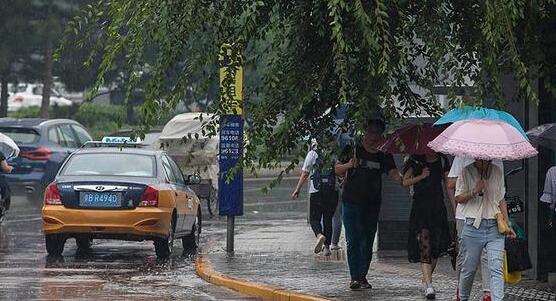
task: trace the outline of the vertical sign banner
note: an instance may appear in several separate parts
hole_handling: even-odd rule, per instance
[[[227,174],[229,170],[233,168],[239,160],[242,153],[243,135],[243,120],[241,116],[237,115],[227,115],[222,117],[220,128],[220,156],[219,165],[220,169],[219,180],[219,214],[222,216],[239,216],[243,215],[243,173],[241,169],[237,170],[233,177],[229,180]]]
[[[244,123],[242,115],[243,83],[243,70],[241,58],[241,54],[229,44],[224,44],[221,48],[219,56],[220,72],[220,85],[221,101],[225,115],[222,116],[220,121],[219,164],[219,216],[239,216],[243,215],[243,169],[236,169],[234,176],[230,179],[227,172],[234,168],[239,161],[243,151],[243,127]]]

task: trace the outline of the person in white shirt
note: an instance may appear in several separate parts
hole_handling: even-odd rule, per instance
[[[332,159],[327,165],[324,158],[320,158],[317,152],[318,144],[314,139],[311,144],[311,148],[306,157],[302,169],[302,173],[295,189],[291,196],[292,199],[297,199],[301,188],[309,178],[311,183],[309,189],[310,197],[310,201],[309,218],[311,227],[317,239],[314,250],[316,254],[322,251],[324,256],[331,256],[330,246],[333,232],[333,225],[332,220],[336,210],[338,202],[338,193],[336,185],[336,179]]]
[[[553,166],[547,171],[545,181],[543,192],[542,197],[541,195],[540,201],[548,204],[551,210],[555,210],[556,208],[556,166]]]
[[[461,245],[461,236],[465,219],[462,211],[463,205],[455,203],[455,188],[457,179],[461,176],[462,172],[465,167],[474,163],[476,161],[472,158],[455,157],[452,163],[448,176],[447,190],[450,196],[450,200],[452,201],[452,208],[455,208],[456,229],[458,240],[458,245]],[[481,274],[483,294],[483,301],[491,301],[490,292],[488,262],[487,252],[484,249],[481,258]],[[462,252],[458,252],[456,268],[456,278],[459,282],[462,258]],[[498,160],[491,162],[499,167],[503,173],[504,171],[503,166],[503,162]],[[459,293],[455,299],[459,300]]]
[[[555,237],[556,235],[556,166],[552,166],[546,173],[544,188],[543,193],[540,198],[541,205],[538,212],[542,212],[544,218],[540,221],[545,224],[546,229],[550,231],[550,229]]]
[[[455,195],[457,204],[463,204],[462,211],[465,220],[461,236],[460,252],[462,253],[462,259],[459,283],[459,296],[461,301],[469,300],[475,273],[478,266],[483,249],[487,250],[491,297],[493,301],[503,301],[504,295],[503,256],[505,237],[499,231],[496,216],[501,213],[503,217],[508,222],[508,215],[506,203],[504,199],[505,194],[504,175],[501,169],[497,165],[485,160],[477,160],[472,164],[464,167],[461,176],[457,178]],[[511,238],[515,238],[515,232],[511,230],[506,235]]]

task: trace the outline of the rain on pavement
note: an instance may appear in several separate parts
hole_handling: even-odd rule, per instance
[[[0,300],[175,300],[247,300],[251,299],[232,291],[209,284],[196,276],[193,256],[181,254],[182,250],[177,242],[174,248],[174,253],[169,261],[157,261],[152,242],[133,242],[106,240],[94,240],[91,254],[76,254],[77,248],[73,239],[67,241],[62,258],[51,258],[47,256],[42,232],[39,205],[30,203],[25,197],[15,197],[6,220],[0,226]],[[296,180],[290,177],[264,197],[259,190],[269,182],[264,179],[245,179],[245,219],[252,220],[266,219],[299,218],[304,216],[305,203],[301,201],[289,201],[289,195]],[[211,239],[222,239],[225,229],[225,219],[209,220],[205,219],[203,226],[202,245],[208,245]],[[300,199],[304,199],[307,195],[302,195]]]

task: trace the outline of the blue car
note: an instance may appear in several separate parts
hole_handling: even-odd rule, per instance
[[[24,119],[0,118],[0,132],[12,138],[20,148],[20,153],[18,157],[10,160],[9,164],[14,167],[13,173],[5,175],[13,195],[26,195],[32,203],[41,204],[45,188],[53,181],[61,165],[70,154],[87,142],[92,140],[91,136],[83,126],[76,121],[64,119]]]

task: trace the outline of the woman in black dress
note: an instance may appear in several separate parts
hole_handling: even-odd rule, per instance
[[[425,290],[424,294],[427,299],[435,299],[435,294],[432,284],[432,277],[438,258],[446,253],[451,241],[447,218],[447,212],[444,200],[444,191],[442,183],[446,181],[450,166],[449,162],[445,156],[437,153],[433,153],[421,156],[410,156],[404,168],[403,186],[408,187],[413,186],[413,201],[410,219],[408,245],[408,260],[413,263],[421,263]]]

